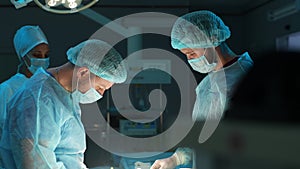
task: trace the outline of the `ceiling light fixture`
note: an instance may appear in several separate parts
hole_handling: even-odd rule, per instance
[[[44,0],[45,2],[44,4],[39,1],[41,0],[34,0],[35,3],[41,8],[45,10],[53,13],[62,14],[66,14],[75,13],[81,11],[90,7],[96,3],[99,1],[97,0],[92,0],[88,3],[83,4],[82,1],[83,0]]]
[[[269,21],[275,21],[279,19],[283,18],[296,13],[300,11],[300,0],[294,0],[290,3],[287,3],[287,4],[276,9],[269,11],[267,15]]]
[[[49,12],[60,14],[66,14],[75,13],[83,10],[88,8],[92,6],[99,1],[97,0],[11,0],[11,3],[18,9],[25,6],[30,2],[33,1],[41,8]]]

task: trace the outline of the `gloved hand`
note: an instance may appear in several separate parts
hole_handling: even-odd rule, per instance
[[[175,152],[172,156],[164,159],[160,159],[155,161],[153,165],[152,165],[150,169],[174,169],[178,164],[176,163],[178,163],[176,155],[176,154]]]

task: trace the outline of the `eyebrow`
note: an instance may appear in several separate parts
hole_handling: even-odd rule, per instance
[[[38,50],[33,51],[35,50],[31,51],[31,53],[42,53],[40,52],[42,51]]]
[[[42,54],[43,52],[39,50],[35,51],[32,51],[29,53],[34,54]],[[48,51],[44,54],[48,54],[50,52]]]
[[[187,52],[183,52],[186,54],[190,54],[195,52],[193,51],[189,51]]]
[[[38,50],[36,51],[32,51],[29,53],[34,54],[42,54],[43,52]],[[44,54],[49,54],[51,52],[49,51],[48,51]]]

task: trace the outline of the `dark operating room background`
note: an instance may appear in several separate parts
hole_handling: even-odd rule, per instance
[[[112,20],[131,14],[142,12],[161,12],[179,16],[188,12],[204,9],[211,10],[220,16],[231,31],[231,36],[227,43],[235,53],[240,54],[247,51],[257,64],[249,76],[242,83],[237,95],[233,99],[234,106],[225,115],[213,136],[203,144],[199,144],[197,141],[202,125],[201,121],[195,124],[190,133],[177,146],[190,146],[196,149],[198,168],[211,169],[246,169],[250,168],[263,169],[293,169],[300,168],[299,156],[300,148],[300,128],[298,95],[299,91],[299,77],[297,45],[293,49],[294,53],[275,53],[279,50],[289,50],[288,44],[284,41],[293,36],[299,36],[300,28],[299,16],[300,17],[299,7],[297,12],[279,19],[272,20],[268,19],[268,12],[293,2],[293,0],[259,0],[255,1],[247,0],[151,0],[102,0],[90,8],[100,14]],[[23,8],[17,9],[7,0],[0,0],[0,16],[1,20],[0,33],[0,83],[16,73],[18,62],[13,46],[13,35],[18,28],[25,24],[39,25],[46,35],[50,44],[50,66],[57,66],[67,61],[65,54],[68,48],[73,46],[82,41],[87,39],[103,25],[80,13],[62,15],[48,12],[36,6],[33,1]],[[180,95],[175,80],[167,84],[158,85],[152,84],[132,85],[130,90],[133,103],[137,104],[136,108],[139,110],[137,98],[140,91],[145,95],[153,89],[160,88],[167,94],[168,102],[163,118],[162,128],[167,129],[176,118],[180,102],[178,98]],[[115,161],[110,153],[100,148],[87,137],[87,148],[85,160],[87,165],[91,167],[107,165],[113,165]],[[163,36],[145,34],[147,35],[139,35],[142,40],[140,45],[142,49],[151,48],[159,48],[172,52],[186,62],[185,56],[171,47],[169,37]],[[116,46],[125,59],[129,53],[125,39]],[[105,112],[110,108],[107,103],[110,98],[106,94],[99,104]],[[194,72],[194,75],[199,83],[204,76]],[[118,127],[118,121],[111,121],[114,127]],[[119,120],[116,115],[112,120]],[[300,41],[295,41],[294,44],[300,44]],[[155,60],[161,56],[153,56]],[[145,108],[149,106],[146,101]],[[171,64],[171,69],[175,69]],[[142,86],[142,90],[137,89]],[[192,107],[192,98],[190,98]]]

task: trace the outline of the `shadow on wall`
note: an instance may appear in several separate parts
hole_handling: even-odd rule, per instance
[[[254,66],[247,76],[242,80],[235,93],[232,99],[230,108],[225,114],[225,119],[251,120],[277,122],[300,122],[300,105],[299,101],[300,91],[300,73],[299,69],[300,57],[300,53],[292,52],[269,52],[254,61]]]

